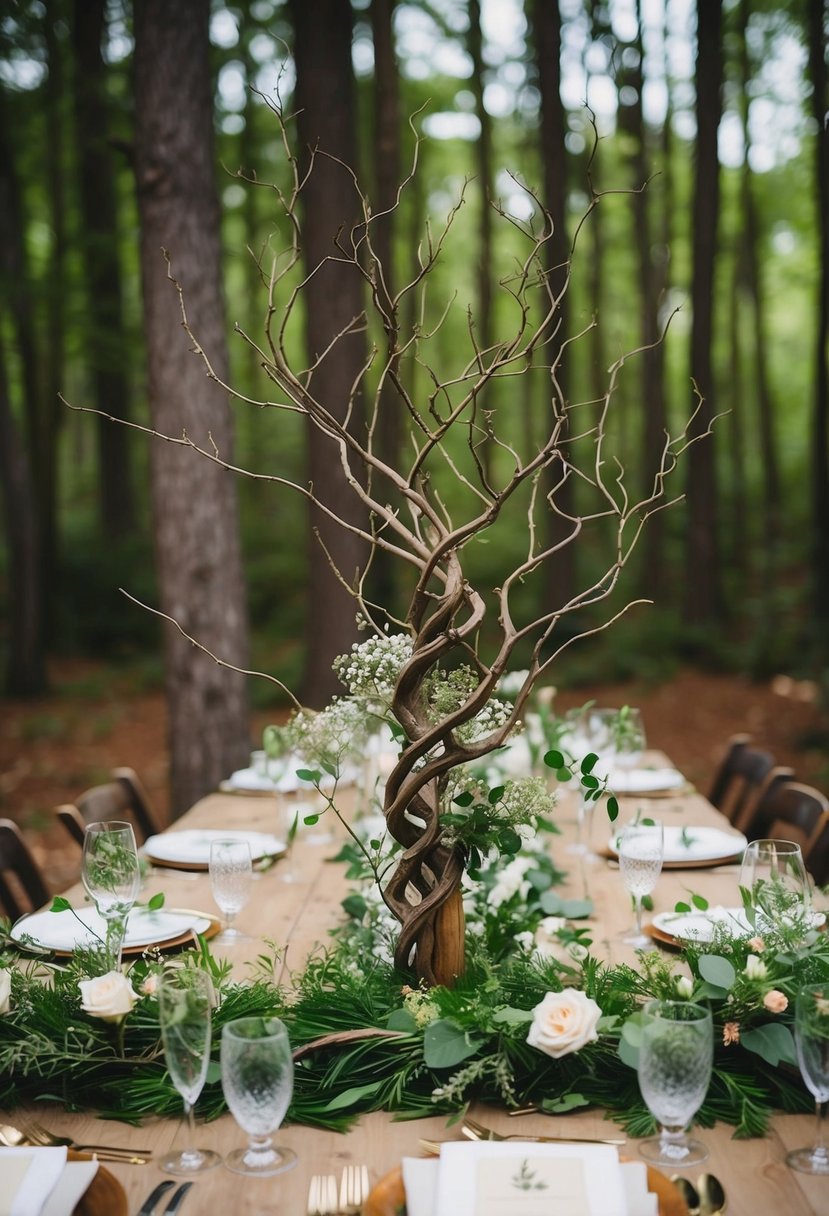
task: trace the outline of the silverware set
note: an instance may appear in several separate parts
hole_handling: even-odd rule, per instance
[[[151,1192],[139,1210],[136,1216],[154,1216],[157,1206],[161,1200],[175,1185],[173,1181],[167,1180],[158,1184]],[[158,1210],[165,1216],[174,1216],[179,1210],[186,1196],[193,1184],[189,1181],[178,1186],[166,1207]]]
[[[579,1137],[563,1135],[557,1136],[537,1136],[521,1134],[503,1135],[481,1124],[467,1115],[462,1121],[461,1132],[466,1138],[473,1141],[520,1141],[538,1143],[594,1143],[619,1146],[627,1142],[622,1138],[609,1138]],[[421,1139],[419,1143],[423,1151],[433,1155],[439,1155],[441,1142]]]
[[[348,1165],[343,1170],[339,1190],[334,1175],[314,1175],[310,1183],[307,1206],[307,1216],[350,1216],[359,1212],[370,1191],[368,1168],[364,1165]]]
[[[131,1148],[122,1148],[110,1145],[90,1144],[80,1143],[69,1137],[57,1136],[38,1123],[32,1121],[19,1128],[12,1125],[0,1125],[0,1143],[9,1147],[18,1147],[26,1145],[45,1147],[64,1146],[78,1152],[94,1154],[99,1161],[124,1164],[146,1164],[151,1158],[150,1150]]]

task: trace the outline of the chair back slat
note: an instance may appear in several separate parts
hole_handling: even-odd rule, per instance
[[[36,861],[16,824],[11,819],[0,819],[0,912],[13,920],[44,905],[49,900],[49,892]]]
[[[146,839],[160,830],[143,787],[136,773],[131,768],[118,768],[113,771],[113,780],[91,788],[81,794],[74,804],[65,804],[54,809],[56,815],[74,840],[82,845],[85,827],[92,822],[107,820],[125,820],[132,823],[138,844],[143,844]]]

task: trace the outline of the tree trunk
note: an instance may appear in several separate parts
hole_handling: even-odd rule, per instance
[[[691,428],[692,436],[700,435],[710,426],[715,413],[712,356],[713,291],[719,205],[719,167],[717,139],[721,110],[721,95],[723,67],[721,42],[722,0],[698,0],[697,54],[695,75],[697,133],[692,226],[692,292],[691,375],[703,399]],[[703,628],[716,620],[722,609],[720,558],[717,534],[719,517],[714,439],[710,437],[690,447],[687,488],[688,532],[685,613],[689,624]]]
[[[291,0],[297,79],[295,103],[300,147],[300,173],[304,176],[314,149],[319,149],[312,172],[302,191],[305,270],[310,277],[306,298],[306,337],[308,364],[314,367],[310,390],[331,414],[343,421],[351,410],[350,429],[356,434],[364,429],[364,402],[354,388],[366,359],[361,317],[364,311],[361,279],[355,267],[337,261],[337,239],[349,245],[355,224],[359,222],[358,196],[347,166],[356,171],[351,43],[351,9],[347,0],[322,0],[311,6],[304,0]],[[334,657],[349,650],[357,638],[355,602],[340,579],[351,587],[368,558],[365,546],[314,504],[310,514],[309,595],[307,619],[307,652],[304,697],[307,704],[318,707],[343,690],[331,668]],[[354,523],[361,518],[356,498],[342,470],[337,447],[314,428],[308,427],[309,479],[317,499],[338,519]]]
[[[77,163],[81,209],[80,242],[83,255],[87,288],[85,337],[85,358],[91,374],[94,406],[102,412],[125,420],[129,414],[128,345],[124,333],[115,176],[112,152],[108,143],[108,97],[105,65],[100,48],[105,31],[105,0],[73,0],[73,39],[75,55],[74,98],[78,152]],[[135,525],[135,510],[130,463],[130,431],[101,417],[97,421],[100,532],[111,542],[131,533]]]
[[[637,36],[632,48],[639,59],[624,77],[623,83],[633,90],[634,102],[627,109],[632,148],[631,156],[633,225],[635,238],[639,286],[640,342],[644,348],[642,354],[641,396],[644,416],[644,471],[645,493],[651,493],[661,462],[667,423],[662,377],[663,365],[660,348],[658,271],[654,264],[654,243],[652,237],[651,205],[653,185],[647,131],[643,114],[644,64],[641,0],[637,0]],[[648,547],[642,582],[643,594],[660,602],[667,586],[664,558],[663,512],[658,512],[648,522]]]
[[[567,396],[568,374],[563,348],[566,335],[567,311],[562,293],[569,273],[570,246],[566,228],[567,179],[565,137],[567,128],[565,111],[561,96],[561,17],[558,0],[533,0],[532,13],[536,44],[536,58],[541,98],[541,144],[544,202],[554,227],[553,239],[547,244],[546,269],[553,292],[561,297],[558,307],[559,326],[545,347],[545,356],[555,369],[555,381],[552,385],[551,410],[560,411]],[[553,495],[556,510],[546,512],[548,532],[544,544],[551,546],[559,543],[570,530],[570,525],[558,515],[573,516],[574,510],[573,477],[561,481],[561,465],[554,465],[547,475],[546,492]],[[575,546],[567,544],[561,549],[547,576],[544,598],[547,606],[564,603],[570,600],[576,592]]]
[[[815,154],[820,262],[820,273],[815,348],[813,433],[812,452],[813,534],[815,611],[816,619],[823,624],[818,635],[824,652],[826,648],[825,624],[829,618],[829,134],[825,38],[826,0],[809,0],[809,60],[812,89],[812,113],[816,128]]]
[[[212,101],[208,36],[209,0],[171,6],[163,0],[138,0],[135,6],[136,173],[141,229],[141,264],[152,425],[162,434],[187,437],[211,451],[214,443],[222,460],[232,460],[232,423],[226,392],[206,374],[205,366],[182,331],[178,294],[169,280],[162,250],[169,250],[171,273],[181,285],[190,325],[220,378],[227,377],[227,348],[221,278],[219,215],[213,152]],[[151,444],[151,487],[161,607],[192,637],[226,662],[244,668],[248,661],[247,608],[240,549],[236,486],[230,473],[188,448],[157,440]],[[165,624],[165,671],[171,735],[173,815],[179,814],[248,759],[250,741],[245,677],[218,664],[195,647],[171,624]]]
[[[492,277],[494,261],[493,255],[492,224],[493,216],[491,202],[493,191],[493,132],[491,118],[484,105],[484,79],[485,71],[480,0],[469,0],[469,25],[467,43],[473,69],[470,84],[475,100],[475,109],[480,125],[480,132],[475,148],[480,207],[476,272],[477,290],[476,294],[475,327],[479,348],[485,350],[492,344]],[[478,423],[483,432],[479,450],[487,482],[490,480],[494,433],[492,415],[485,411],[494,409],[491,385],[489,393],[478,401],[479,414]]]
[[[42,632],[42,603],[36,505],[26,452],[14,422],[9,395],[3,348],[0,343],[0,481],[8,558],[8,580],[10,586],[5,690],[9,696],[29,696],[43,693],[47,685]]]
[[[761,279],[760,236],[760,221],[753,190],[750,162],[751,134],[749,123],[749,92],[751,73],[748,42],[746,34],[750,10],[749,0],[741,0],[739,13],[740,23],[739,35],[741,87],[739,92],[744,141],[744,153],[741,171],[741,213],[743,225],[741,241],[745,285],[750,298],[754,340],[752,358],[756,381],[758,425],[763,472],[763,495],[762,500],[763,540],[761,547],[763,567],[763,587],[767,594],[775,592],[775,576],[780,555],[781,498],[778,448],[774,424],[775,411],[768,367],[764,298]]]
[[[372,0],[371,13],[374,50],[374,91],[373,100],[375,187],[376,194],[373,211],[376,218],[372,227],[372,240],[379,264],[384,268],[384,284],[381,288],[384,307],[391,311],[396,282],[394,263],[395,200],[400,181],[400,129],[399,78],[394,46],[393,19],[395,0]],[[398,467],[402,434],[400,402],[387,379],[380,391],[376,430],[376,448],[382,460],[394,468]],[[371,572],[371,598],[376,603],[391,609],[396,603],[395,562],[385,550],[378,550],[373,557]],[[393,359],[396,368],[399,360]]]
[[[0,469],[9,560],[9,656],[5,682],[10,693],[26,695],[42,692],[46,686],[45,643],[43,628],[45,592],[42,552],[41,514],[44,438],[42,388],[18,181],[9,140],[10,126],[4,113],[3,91],[0,87],[0,284],[2,311],[9,315],[20,369],[20,394],[23,408],[24,434],[20,437],[13,421],[5,363],[0,349]]]

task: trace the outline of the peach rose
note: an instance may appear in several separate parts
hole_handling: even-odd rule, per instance
[[[527,1036],[527,1043],[554,1058],[558,1058],[581,1049],[585,1044],[598,1038],[596,1027],[602,1012],[598,1004],[579,990],[565,989],[559,993],[548,993],[533,1011],[533,1021]]]
[[[113,971],[86,981],[78,981],[81,994],[81,1007],[86,1013],[110,1022],[119,1022],[131,1011],[138,998],[130,982],[124,974],[119,971]]]
[[[784,1012],[788,1006],[788,999],[783,993],[778,990],[772,989],[766,993],[763,999],[764,1006],[771,1012],[776,1014]]]

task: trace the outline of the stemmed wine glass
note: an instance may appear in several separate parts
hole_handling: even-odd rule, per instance
[[[829,1100],[829,982],[804,985],[797,994],[795,1012],[795,1039],[798,1061],[803,1080],[815,1099],[816,1117],[815,1141],[813,1146],[795,1150],[787,1154],[787,1163],[799,1172],[829,1176],[829,1154],[823,1130],[822,1105]]]
[[[106,924],[105,950],[108,970],[119,969],[127,919],[140,891],[141,879],[137,848],[132,826],[124,821],[99,821],[87,825],[84,835],[82,865],[82,881],[86,890]]]
[[[251,850],[247,840],[235,838],[212,840],[210,848],[209,873],[213,897],[225,919],[225,925],[221,932],[214,940],[218,944],[233,944],[246,940],[246,936],[232,926],[232,921],[249,900],[253,876]]]
[[[662,823],[656,819],[626,824],[618,840],[619,865],[624,885],[633,897],[635,913],[635,926],[632,932],[627,933],[622,937],[625,943],[643,948],[650,944],[650,939],[642,932],[642,898],[654,890],[662,868],[664,845]]]
[[[749,842],[743,856],[739,884],[747,894],[759,918],[766,926],[784,921],[790,925],[804,920],[810,911],[811,899],[810,884],[799,845],[792,841],[765,839]]]
[[[638,1080],[643,1099],[660,1126],[660,1135],[642,1141],[639,1147],[640,1154],[652,1164],[680,1168],[697,1164],[707,1159],[708,1151],[703,1143],[687,1136],[686,1129],[705,1099],[711,1075],[713,1056],[713,1028],[710,1010],[691,1002],[652,999],[643,1006],[644,1017],[638,1061]]]
[[[280,1126],[289,1106],[293,1091],[293,1061],[286,1026],[277,1018],[247,1017],[230,1022],[223,1026],[220,1051],[222,1087],[227,1104],[238,1124],[249,1135],[248,1147],[235,1150],[225,1157],[225,1165],[235,1172],[251,1176],[265,1177],[285,1172],[297,1164],[297,1156],[290,1148],[274,1146],[271,1135]]]
[[[175,1175],[190,1176],[213,1168],[221,1162],[219,1153],[195,1147],[194,1107],[203,1088],[210,1060],[211,1026],[211,1011],[214,995],[211,977],[207,972],[192,966],[167,970],[161,975],[157,992],[159,1019],[166,1065],[174,1086],[183,1099],[189,1130],[189,1147],[178,1153],[170,1152],[158,1160],[159,1169]]]

